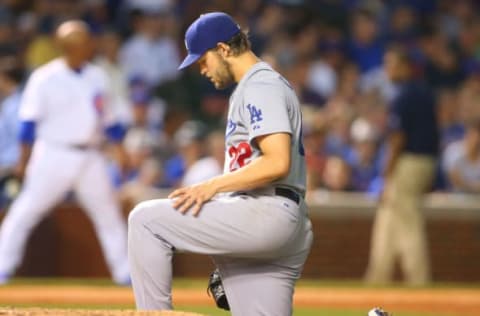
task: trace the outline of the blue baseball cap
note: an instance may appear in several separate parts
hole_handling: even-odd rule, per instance
[[[234,35],[238,34],[241,30],[238,24],[234,21],[232,17],[225,13],[221,12],[213,12],[211,13],[203,14],[188,27],[185,36],[185,44],[188,54],[178,68],[179,69],[183,69],[191,65],[195,62],[206,52],[210,49],[215,47],[220,42],[225,42],[231,39]]]

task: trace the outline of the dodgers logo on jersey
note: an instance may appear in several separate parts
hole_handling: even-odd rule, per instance
[[[228,119],[228,121],[226,133],[225,137],[227,138],[236,130],[237,124],[230,119]]]
[[[96,93],[93,99],[93,104],[96,111],[98,115],[102,115],[104,111],[105,101],[105,100],[102,94],[100,93]]]
[[[260,125],[257,124],[262,121],[263,121],[262,111],[255,106],[256,105],[249,104],[246,106],[249,111],[250,115],[250,123],[254,126],[252,127],[254,130],[260,128]]]

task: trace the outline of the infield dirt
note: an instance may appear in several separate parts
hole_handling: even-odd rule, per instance
[[[294,301],[295,307],[328,308],[357,309],[368,310],[375,306],[380,306],[390,311],[408,311],[448,313],[455,315],[469,316],[480,315],[480,289],[385,289],[353,288],[301,287],[296,290]],[[134,306],[133,293],[129,287],[88,286],[62,286],[16,285],[0,287],[0,304],[4,306],[13,306],[22,304],[67,306],[71,305],[116,306]],[[48,309],[0,309],[0,315],[36,316],[41,315],[110,315],[115,316],[122,315],[150,315],[161,316],[200,315],[189,313],[146,313],[142,314],[131,310],[104,310],[98,311],[64,310],[65,314],[59,314],[60,310],[52,311]],[[213,306],[213,302],[203,289],[173,289],[173,303],[181,305],[208,305]]]

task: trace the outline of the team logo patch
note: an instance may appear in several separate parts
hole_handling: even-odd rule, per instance
[[[226,133],[226,137],[230,136],[236,129],[237,125],[233,120],[229,119],[228,120],[228,121]]]
[[[253,126],[253,130],[260,128],[260,125],[257,124],[262,121],[263,121],[263,118],[261,109],[257,109],[257,108],[255,105],[249,104],[247,106],[248,111],[249,109],[250,117],[250,122]]]

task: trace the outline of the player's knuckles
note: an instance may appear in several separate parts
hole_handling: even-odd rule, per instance
[[[173,200],[172,202],[172,206],[173,208],[177,208],[179,204],[178,200]]]
[[[195,216],[198,216],[200,212],[200,208],[195,208],[193,212],[194,217]]]
[[[177,189],[177,190],[172,191],[169,195],[169,197],[175,197],[181,194],[181,191]]]
[[[183,203],[179,209],[182,213],[184,213],[189,209],[190,205],[190,203],[186,202],[187,203]]]
[[[183,203],[183,199],[180,197],[173,199],[173,205],[176,206],[181,205]]]
[[[190,209],[193,203],[193,201],[189,200],[187,200],[182,206],[181,208],[182,212],[186,212],[189,208]]]
[[[177,199],[176,199],[173,205],[175,207],[173,208],[177,208],[185,204],[186,200],[186,197],[182,197]]]

